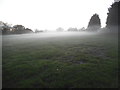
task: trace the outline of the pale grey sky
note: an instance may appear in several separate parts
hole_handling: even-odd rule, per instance
[[[48,29],[53,30],[59,27],[64,27],[62,28],[67,29],[70,27],[77,27],[75,28],[87,27],[89,21],[92,15],[95,13],[99,14],[103,28],[105,25],[105,24],[107,16],[108,8],[114,1],[115,0],[0,0],[0,12],[1,10],[0,19],[1,21],[10,23],[14,25],[17,24],[21,24],[25,26],[26,27],[33,29]]]

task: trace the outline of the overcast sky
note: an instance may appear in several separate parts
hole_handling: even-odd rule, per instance
[[[33,29],[46,29],[53,30],[59,27],[64,27],[62,28],[67,29],[70,27],[77,27],[75,28],[87,27],[89,21],[92,15],[95,13],[99,14],[101,20],[102,26],[103,28],[105,25],[106,20],[107,16],[108,8],[112,4],[114,0],[0,0],[0,13],[1,11],[0,17],[0,21],[7,22],[14,25],[17,24],[21,24],[25,26],[26,27]]]

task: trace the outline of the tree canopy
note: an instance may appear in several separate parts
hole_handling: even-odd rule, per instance
[[[112,29],[112,27],[120,26],[119,22],[118,24],[118,18],[119,20],[118,15],[120,15],[120,10],[117,8],[120,8],[120,1],[118,2],[116,2],[112,4],[110,8],[108,8],[109,13],[107,13],[108,15],[106,23],[106,27],[109,29]]]
[[[90,31],[96,31],[101,28],[101,22],[98,14],[94,14],[91,18],[88,24],[88,26],[87,30]]]
[[[14,25],[13,28],[10,24],[2,22],[1,20],[0,22],[0,30],[1,30],[3,35],[8,34],[22,34],[29,33],[33,33],[33,31],[31,29],[27,28],[26,28],[22,25]]]

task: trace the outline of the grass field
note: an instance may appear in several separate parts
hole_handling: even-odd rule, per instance
[[[101,34],[80,34],[80,32],[76,33],[68,33],[68,35],[67,32],[65,34],[61,33],[57,33],[60,35],[55,34],[51,34],[47,37],[47,33],[36,34],[32,35],[9,35],[3,36],[3,58],[2,62],[3,76],[3,88],[66,88],[64,87],[71,88],[114,88],[118,87],[118,37],[113,35]]]

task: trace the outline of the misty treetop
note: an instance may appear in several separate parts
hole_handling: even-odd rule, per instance
[[[88,24],[87,32],[88,31],[96,31],[101,28],[101,22],[98,14],[94,14],[91,18]]]
[[[118,2],[116,2],[112,4],[110,8],[108,8],[108,12],[109,10],[108,14],[107,12],[108,16],[106,22],[106,26],[108,29],[115,30],[112,28],[120,26],[120,23],[118,23],[119,18],[118,18],[120,13],[120,9],[119,11],[120,5],[120,1]]]

